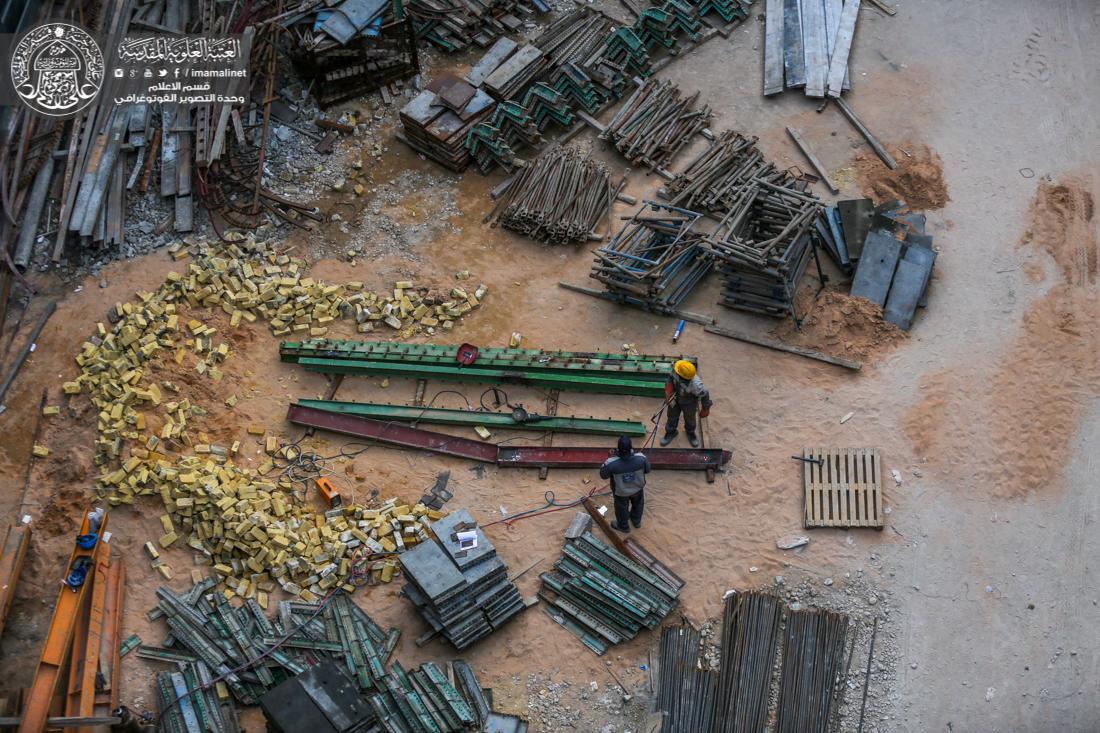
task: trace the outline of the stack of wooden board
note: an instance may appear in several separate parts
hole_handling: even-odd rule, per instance
[[[786,88],[802,88],[809,97],[838,97],[849,88],[848,62],[861,0],[767,0],[766,13],[764,92],[766,96],[780,93]]]

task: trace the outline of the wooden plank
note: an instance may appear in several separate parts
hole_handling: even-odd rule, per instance
[[[854,370],[861,370],[861,363],[846,359],[832,356],[806,348],[791,345],[765,338],[739,332],[723,327],[708,324],[703,327],[706,332],[718,335],[774,350],[797,355]]]
[[[784,0],[784,65],[787,88],[797,88],[805,86],[805,68],[799,0]]]
[[[784,0],[767,0],[766,9],[766,20],[764,66],[764,82],[763,95],[768,96],[782,92],[784,88],[784,39],[783,8]]]
[[[858,18],[860,0],[847,0],[842,11],[836,39],[836,44],[830,61],[828,77],[828,88],[827,92],[830,97],[838,98],[843,90],[844,77],[848,67],[848,60],[854,35],[856,22]]]
[[[807,96],[820,98],[825,96],[826,79],[829,71],[830,59],[828,49],[824,0],[800,0],[805,72],[805,92]]]
[[[120,662],[120,645],[122,634],[122,620],[125,608],[125,569],[122,556],[112,558],[109,570],[107,598],[103,616],[103,631],[101,636],[97,679],[103,683],[96,685],[95,706],[92,714],[105,717],[119,706],[121,685],[118,678]]]
[[[824,0],[826,24],[826,33],[828,57],[831,60],[833,52],[835,49],[837,32],[839,28],[840,18],[843,8],[843,0]],[[850,87],[848,70],[846,65],[843,87],[845,91],[849,91]]]
[[[827,170],[805,142],[797,131],[788,126],[786,130],[796,145],[811,164],[823,182],[833,195],[839,194],[839,190],[830,180]]]

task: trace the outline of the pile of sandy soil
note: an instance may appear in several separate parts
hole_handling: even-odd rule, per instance
[[[1020,246],[1031,246],[1048,252],[1055,260],[1067,282],[1074,283],[1095,282],[1098,266],[1098,256],[1095,238],[1091,226],[1094,215],[1094,199],[1085,181],[1071,178],[1059,183],[1042,180],[1029,209],[1029,224],[1019,243]]]
[[[803,316],[800,330],[792,320],[785,320],[772,331],[773,336],[787,343],[815,349],[830,355],[861,361],[872,359],[889,351],[907,338],[907,334],[895,326],[884,321],[882,309],[874,303],[863,298],[853,297],[839,291],[828,289],[817,292],[815,287],[803,287],[795,298],[796,312]]]
[[[899,198],[916,211],[942,209],[950,200],[943,174],[942,161],[939,156],[925,145],[905,144],[890,149],[898,165],[893,171],[886,167],[873,151],[864,151],[856,156],[854,164],[861,189],[869,194],[876,203]]]
[[[975,484],[1002,497],[1020,497],[1061,485],[1063,472],[1071,451],[1082,408],[1100,394],[1100,357],[1094,325],[1100,318],[1100,292],[1093,286],[1099,242],[1093,230],[1092,182],[1082,179],[1067,179],[1059,183],[1041,182],[1032,202],[1027,226],[1019,244],[1050,253],[1063,277],[1026,310],[1020,330],[992,375],[976,375],[963,370],[948,370],[928,376],[921,383],[922,400],[903,416],[903,430],[919,454],[937,465],[971,466]]]

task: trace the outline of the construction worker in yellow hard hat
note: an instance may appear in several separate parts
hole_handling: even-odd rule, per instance
[[[699,441],[696,432],[696,413],[703,418],[708,416],[712,403],[709,393],[697,374],[696,365],[685,360],[677,360],[664,388],[668,401],[665,433],[660,442],[661,447],[669,445],[678,433],[678,424],[682,413],[688,441],[692,447],[699,447]]]

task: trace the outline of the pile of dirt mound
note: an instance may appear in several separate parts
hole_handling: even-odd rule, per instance
[[[803,316],[800,330],[792,320],[787,320],[771,331],[775,337],[789,344],[814,349],[833,356],[863,361],[885,353],[907,338],[907,334],[892,324],[883,321],[882,309],[871,301],[828,289],[818,292],[811,288],[802,288],[796,298],[796,312]]]
[[[925,145],[905,145],[892,148],[891,152],[898,164],[896,169],[890,171],[872,151],[862,152],[855,157],[855,166],[861,189],[878,203],[894,199],[905,201],[915,211],[942,209],[950,200],[943,174],[942,159]]]
[[[1087,182],[1072,177],[1056,183],[1045,180],[1041,181],[1029,208],[1029,225],[1020,240],[1020,246],[1032,246],[1048,252],[1058,265],[1067,283],[1082,284],[1095,281],[1098,267],[1098,247],[1092,224],[1095,211],[1094,199]]]

